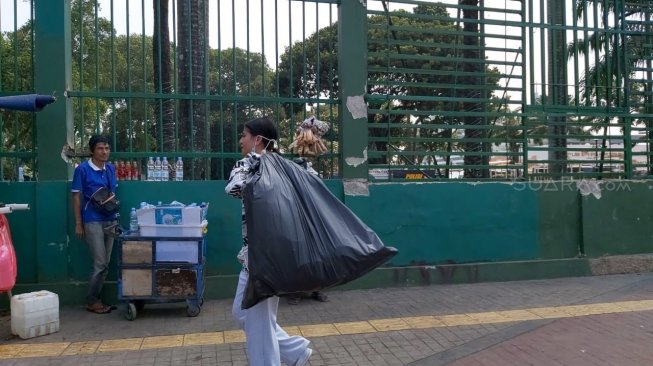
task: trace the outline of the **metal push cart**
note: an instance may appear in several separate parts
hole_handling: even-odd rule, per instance
[[[204,290],[205,236],[197,237],[174,237],[142,236],[128,232],[120,236],[118,243],[118,299],[127,303],[126,320],[134,320],[145,304],[187,301],[187,315],[193,317],[199,314],[204,300],[203,296]]]

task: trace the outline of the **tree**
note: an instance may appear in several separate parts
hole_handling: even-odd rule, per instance
[[[0,35],[0,84],[4,90],[18,93],[25,92],[30,92],[34,90],[32,63],[32,27],[33,23],[29,21],[15,32],[5,32]],[[32,114],[16,112],[0,109],[0,129],[1,133],[0,147],[3,152],[21,153],[35,150],[35,120]],[[0,166],[2,174],[0,179],[11,180],[17,180],[18,165],[23,165],[27,175],[32,175],[35,167],[33,160],[15,158],[17,159],[3,159]]]
[[[116,136],[116,145],[112,148],[117,151],[157,151],[157,141],[158,135],[155,127],[158,121],[155,117],[155,112],[158,108],[159,103],[154,103],[142,98],[115,98],[105,113],[103,131]],[[152,38],[146,36],[144,38],[123,35],[116,37],[114,46],[116,63],[115,68],[115,86],[117,90],[129,91],[133,93],[144,93],[154,89],[151,67],[131,67],[140,64],[148,66],[153,65]]]
[[[180,94],[199,95],[206,95],[207,91],[205,80],[207,75],[208,39],[208,0],[177,0],[177,27],[179,38],[177,46],[177,60],[179,80],[177,87]],[[206,131],[206,116],[207,102],[199,100],[180,100],[179,115],[179,135],[183,151],[208,151]],[[209,166],[205,163],[195,164],[195,160],[191,166],[185,167],[185,175],[194,178],[204,178],[209,176],[207,170]]]
[[[171,67],[172,61],[171,56],[170,33],[168,24],[169,12],[169,0],[153,0],[154,16],[154,27],[152,40],[154,88],[157,93],[171,94],[173,92]],[[155,128],[154,133],[161,141],[162,145],[160,150],[168,152],[174,151],[176,147],[174,112],[174,104],[172,99],[160,99],[154,109],[154,120],[160,122],[154,124]]]
[[[210,130],[210,135],[217,137],[211,140],[210,151],[229,152],[235,152],[240,150],[238,145],[239,137],[239,122],[245,121],[266,115],[277,121],[282,121],[285,115],[283,110],[269,104],[248,101],[248,97],[269,96],[275,94],[274,73],[261,53],[251,52],[239,48],[220,50],[210,50],[209,68],[209,94],[235,98],[237,102],[222,102],[212,103],[209,110]],[[217,159],[212,162],[212,179],[225,179],[233,166],[235,159]],[[257,70],[253,74],[250,70]]]
[[[600,1],[594,0],[576,1],[576,18],[592,17],[595,9],[602,14],[601,21],[604,27],[608,27],[608,16],[613,15],[617,23],[612,28],[622,30],[618,32],[591,32],[587,39],[581,38],[568,45],[569,58],[576,52],[596,61],[585,73],[580,83],[581,93],[579,102],[587,105],[614,108],[628,107],[633,117],[619,119],[622,131],[627,123],[647,126],[649,140],[653,139],[653,131],[650,120],[639,116],[653,113],[653,67],[651,63],[653,56],[653,50],[650,46],[650,36],[653,31],[651,24],[653,11],[650,7],[650,0],[634,0],[626,3],[613,0]],[[593,131],[603,130],[599,171],[602,172],[608,129],[604,127],[596,127]],[[592,122],[609,124],[608,118],[596,117]],[[643,77],[635,77],[638,70],[647,70]],[[653,167],[649,159],[648,174],[653,175]]]
[[[73,0],[71,4],[72,62],[72,87],[79,91],[103,91],[112,90],[111,64],[116,60],[112,57],[111,42],[111,37],[114,31],[109,20],[102,18],[96,18],[95,14],[99,10],[97,2]],[[87,98],[73,98],[74,122],[74,136],[77,149],[81,151],[85,148],[82,139],[98,132],[104,132],[106,125],[105,113],[110,107],[110,102],[106,100]],[[115,60],[110,62],[106,60]]]
[[[460,89],[455,87],[466,81],[454,74],[461,72],[458,65],[461,59],[459,55],[450,53],[462,42],[455,34],[457,27],[449,16],[446,8],[440,4],[422,4],[414,8],[412,13],[402,10],[382,15],[368,16],[368,97],[369,109],[383,111],[369,116],[370,151],[385,152],[369,159],[370,164],[389,164],[394,162],[389,156],[399,154],[404,160],[400,163],[411,165],[419,164],[422,156],[429,152],[448,151],[464,148],[463,144],[443,143],[443,139],[454,137],[455,126],[464,122],[454,117],[441,115],[437,111],[463,108],[462,103],[449,101],[460,97]],[[337,24],[333,24],[314,33],[305,40],[294,43],[281,57],[279,68],[280,88],[282,95],[303,98],[313,98],[319,96],[338,96],[337,63],[336,52],[347,52],[337,49]],[[497,84],[496,71],[485,68],[477,61],[469,64],[478,65],[480,74],[485,71],[487,76],[483,79],[488,88]],[[301,104],[288,113],[301,112]],[[474,90],[478,91],[478,83],[467,81],[475,86]],[[451,48],[436,46],[442,44],[451,45]],[[436,126],[451,125],[452,127],[436,128]],[[405,151],[414,152],[410,158]],[[395,153],[393,149],[403,151]]]

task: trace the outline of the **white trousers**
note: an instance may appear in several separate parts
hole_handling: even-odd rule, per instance
[[[289,336],[276,322],[279,298],[275,296],[264,300],[252,307],[244,310],[240,307],[248,278],[248,273],[243,270],[240,274],[235,297],[232,308],[232,315],[245,332],[246,338],[246,348],[250,366],[279,366],[281,361],[288,365],[294,365],[297,361],[306,351],[310,343],[307,339],[300,336]]]

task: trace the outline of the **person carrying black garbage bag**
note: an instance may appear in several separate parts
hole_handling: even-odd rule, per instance
[[[257,366],[280,365],[281,360],[287,365],[302,366],[307,364],[312,352],[309,341],[301,336],[290,336],[278,325],[276,321],[279,298],[275,296],[266,298],[248,309],[243,309],[241,305],[248,280],[248,240],[245,208],[243,204],[242,213],[242,231],[243,245],[237,257],[242,266],[232,309],[232,314],[246,334],[246,349],[250,365]],[[274,123],[267,116],[246,122],[239,142],[243,159],[239,160],[231,172],[228,183],[225,189],[226,193],[238,198],[243,198],[242,194],[252,166],[265,153],[277,153],[274,144],[279,137]]]

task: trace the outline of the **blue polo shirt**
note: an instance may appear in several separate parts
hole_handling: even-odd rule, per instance
[[[81,201],[80,199],[82,221],[85,223],[89,222],[108,221],[116,219],[116,213],[108,216],[98,212],[89,202],[90,197],[99,188],[108,186],[114,193],[117,186],[115,166],[108,162],[105,163],[104,168],[100,168],[93,164],[90,159],[78,165],[74,172],[71,188],[71,192],[81,192]]]

